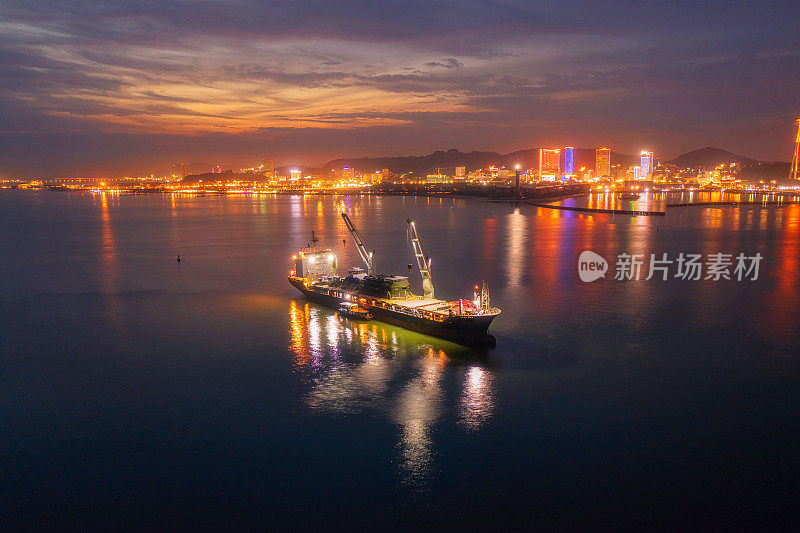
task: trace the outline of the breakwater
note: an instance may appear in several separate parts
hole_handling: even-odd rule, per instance
[[[712,201],[696,202],[674,203],[670,203],[666,204],[668,208],[682,207],[699,206],[711,207],[718,206],[758,205],[793,205],[800,204],[800,201],[796,200],[765,200],[761,201]]]
[[[666,212],[662,211],[625,210],[619,209],[609,209],[595,208],[577,207],[558,205],[554,205],[545,203],[528,201],[526,200],[528,204],[536,207],[568,211],[594,213],[614,214],[636,216],[665,216]]]
[[[367,192],[371,194],[394,195],[412,195],[451,196],[455,195],[484,197],[499,199],[550,199],[568,197],[589,193],[591,189],[589,184],[553,185],[534,187],[520,187],[519,192],[515,187],[482,185],[478,184],[464,184],[450,183],[446,184],[383,184],[372,187]]]

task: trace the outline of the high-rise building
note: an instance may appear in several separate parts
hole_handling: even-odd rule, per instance
[[[640,156],[640,173],[641,179],[647,179],[652,177],[653,170],[654,166],[653,157],[653,151],[648,151],[642,150]]]
[[[539,165],[538,174],[540,180],[554,181],[561,172],[561,161],[560,159],[561,149],[547,149],[539,148]]]
[[[570,175],[574,173],[574,147],[564,147],[564,174]]]
[[[466,168],[463,166],[458,166],[460,167],[455,167],[455,178],[458,179],[465,179],[466,175]]]
[[[611,176],[611,151],[607,148],[597,148],[595,154],[596,158],[595,167],[595,176],[599,178]]]
[[[275,171],[274,166],[274,160],[269,158],[266,158],[261,161],[261,171],[265,173],[270,174]]]

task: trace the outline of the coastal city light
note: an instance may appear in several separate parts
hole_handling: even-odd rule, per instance
[[[792,192],[800,189],[800,180],[788,179],[789,167],[752,161],[721,150],[702,149],[669,159],[657,159],[652,151],[643,150],[636,156],[617,153],[606,147],[586,149],[567,147],[530,149],[528,162],[509,164],[509,168],[488,158],[486,166],[473,168],[463,164],[436,168],[434,172],[413,172],[401,168],[373,170],[387,164],[386,160],[379,158],[364,163],[362,170],[351,166],[318,169],[275,166],[273,158],[262,158],[262,163],[239,169],[191,173],[189,163],[181,162],[171,166],[181,168],[180,174],[158,176],[154,173],[141,177],[2,179],[0,184],[2,188],[133,192],[171,192],[187,194],[267,194],[271,193],[314,194],[339,192],[354,193],[419,192],[455,193],[468,192],[491,196],[536,195],[536,189],[555,186],[585,187],[589,190],[650,190],[667,191],[692,190],[742,192],[761,191],[775,193]],[[454,159],[464,154],[453,152]],[[498,154],[496,161],[506,157]]]

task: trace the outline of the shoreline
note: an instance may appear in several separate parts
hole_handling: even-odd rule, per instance
[[[214,188],[178,189],[164,187],[142,188],[133,187],[103,188],[94,187],[76,188],[61,186],[15,187],[4,187],[0,190],[28,190],[53,192],[108,193],[123,195],[173,194],[194,195],[198,197],[213,196],[278,195],[295,196],[396,196],[446,198],[484,198],[489,201],[510,202],[530,200],[537,200],[544,204],[592,194],[615,194],[623,191],[591,191],[591,184],[572,184],[535,187],[520,187],[518,195],[515,187],[460,184],[437,184],[427,185],[393,184],[373,188],[361,189],[249,189]],[[796,202],[800,201],[800,191],[742,190],[710,189],[685,189],[651,190],[648,194],[659,195],[686,193],[715,193],[765,198],[759,201],[734,200],[707,202],[683,202],[671,207],[710,204],[719,205],[726,204],[730,205]]]

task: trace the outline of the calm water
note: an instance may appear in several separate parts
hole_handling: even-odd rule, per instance
[[[531,525],[682,528],[794,523],[800,488],[800,206],[773,208],[676,209],[659,219],[581,215],[474,199],[249,196],[233,197],[145,196],[2,191],[0,199],[0,514],[4,524],[46,527],[310,527],[321,522],[329,528],[447,524],[478,527]],[[340,322],[330,310],[303,301],[286,281],[289,259],[315,229],[323,244],[337,249],[342,267],[360,263],[338,214],[344,208],[377,247],[379,269],[403,273],[411,259],[405,241],[405,219],[412,216],[433,259],[437,296],[453,299],[470,294],[474,283],[488,278],[494,303],[504,311],[491,327],[498,346],[485,354],[383,324]],[[760,253],[764,258],[757,281],[613,281],[613,263],[607,278],[584,284],[577,276],[577,257],[589,249],[613,261],[618,253]],[[583,205],[609,205],[602,196],[575,200]],[[647,208],[665,200],[647,196],[632,204]]]

